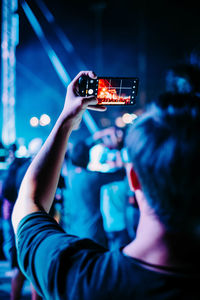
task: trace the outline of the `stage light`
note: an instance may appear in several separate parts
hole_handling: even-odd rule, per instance
[[[25,145],[21,145],[17,151],[16,156],[19,157],[26,157],[27,155],[27,149]]]
[[[10,97],[10,105],[13,106],[15,105],[15,98],[14,97]]]
[[[2,58],[5,60],[8,59],[9,55],[9,51],[7,50],[8,49],[4,50],[2,54]]]
[[[30,125],[33,127],[37,127],[39,125],[39,121],[37,117],[32,117],[30,120]]]
[[[122,117],[122,119],[125,124],[129,124],[132,123],[132,115],[128,113],[125,113]]]
[[[42,114],[44,115],[41,115],[40,120],[40,125],[43,126],[47,126],[51,121],[50,117],[46,114]]]
[[[5,41],[3,41],[1,45],[2,49],[6,49],[8,47],[8,43],[5,39]]]
[[[122,128],[126,126],[125,122],[123,121],[122,117],[117,117],[115,121],[116,126],[120,128]]]
[[[2,96],[2,100],[3,104],[6,104],[8,101],[8,93],[6,92],[4,92]]]

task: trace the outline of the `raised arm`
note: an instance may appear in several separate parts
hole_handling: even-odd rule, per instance
[[[97,108],[93,106],[98,103],[94,96],[88,97],[80,97],[77,92],[79,76],[87,75],[93,78],[97,78],[92,71],[84,71],[79,73],[69,85],[67,89],[66,97],[63,109],[55,125],[43,146],[31,164],[26,173],[22,182],[17,200],[13,210],[12,219],[14,230],[16,232],[18,224],[22,218],[31,213],[43,210],[49,212],[51,206],[53,201],[59,178],[60,172],[66,151],[68,139],[73,129],[78,126],[81,121],[84,112],[86,108],[90,108],[98,110],[105,110],[105,108]]]

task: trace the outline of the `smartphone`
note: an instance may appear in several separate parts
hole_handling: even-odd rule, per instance
[[[136,102],[136,98],[138,90],[139,80],[137,77],[97,77],[97,79],[93,79],[87,76],[82,76],[79,80],[79,93],[82,97],[95,95],[97,97],[98,103],[97,105],[134,105]]]

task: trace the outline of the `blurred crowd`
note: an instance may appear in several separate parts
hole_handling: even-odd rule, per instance
[[[134,204],[134,192],[130,190],[127,179],[126,172],[126,168],[128,168],[128,155],[124,144],[125,130],[114,126],[98,131],[92,136],[84,140],[78,140],[74,143],[70,143],[67,150],[54,200],[54,205],[52,206],[51,213],[58,222],[71,234],[94,239],[96,242],[108,247],[120,246],[129,241],[128,227],[129,210],[129,206],[135,210]],[[1,215],[3,223],[10,221],[12,210],[15,203],[22,179],[29,165],[41,147],[43,142],[41,139],[37,138],[31,141],[25,156],[20,156],[17,144],[12,144],[8,149],[4,148],[4,159],[2,155],[2,160],[7,165],[1,185]],[[9,250],[3,247],[5,257],[9,257]],[[5,232],[3,225],[3,236]],[[134,233],[131,231],[131,238]],[[73,201],[74,197],[78,201]],[[81,210],[81,216],[78,214]]]

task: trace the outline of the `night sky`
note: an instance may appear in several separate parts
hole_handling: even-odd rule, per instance
[[[112,76],[136,76],[140,78],[139,92],[136,106],[129,108],[110,107],[104,115],[93,112],[91,113],[100,128],[113,125],[116,117],[126,112],[133,112],[143,106],[144,101],[148,102],[165,89],[165,78],[166,70],[176,63],[187,61],[192,50],[200,44],[200,14],[196,1],[143,1],[130,1],[126,0],[120,1],[109,0],[105,1],[83,1],[45,0],[46,5],[54,16],[56,23],[64,31],[74,48],[74,52],[69,55],[60,43],[50,25],[45,20],[35,1],[27,1],[40,22],[48,40],[72,78],[80,71],[80,67],[77,63],[77,56],[90,69],[94,70],[97,75]],[[20,24],[19,29],[20,42],[17,48],[16,55],[17,62],[16,67],[16,86],[17,90],[16,101],[16,121],[17,137],[23,137],[27,142],[37,136],[46,137],[61,110],[65,95],[65,90],[42,46],[32,29],[21,7],[19,7]],[[39,117],[44,112],[51,116],[52,121],[49,126],[42,128],[30,128],[29,119],[34,115]],[[83,123],[82,131],[86,137],[89,133]],[[98,20],[98,6],[102,7],[101,16]],[[80,135],[79,130],[73,136]]]

